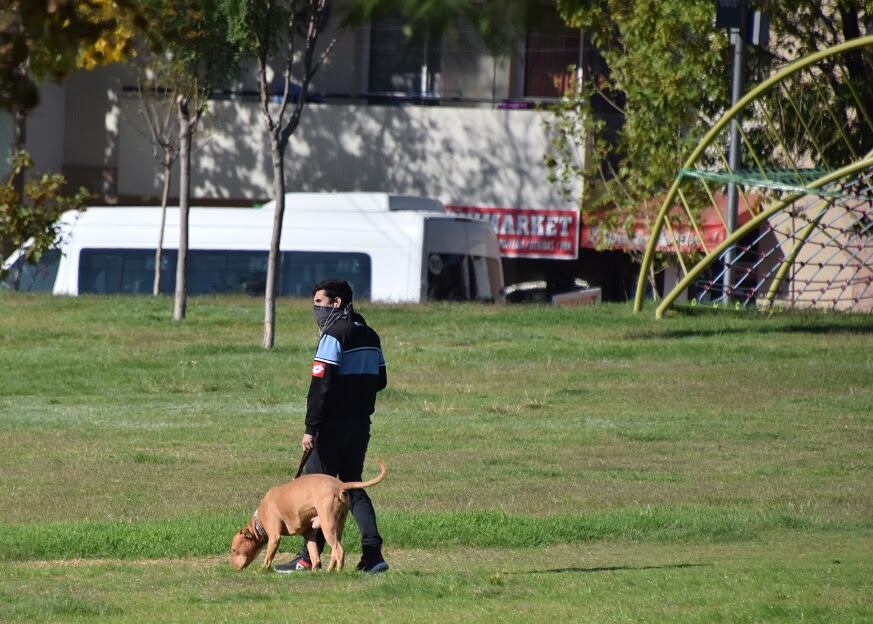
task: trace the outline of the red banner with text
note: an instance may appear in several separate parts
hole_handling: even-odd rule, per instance
[[[560,259],[573,260],[578,257],[579,228],[580,222],[578,210],[547,210],[446,205],[448,212],[484,221],[490,224],[497,235],[502,256],[507,257]]]

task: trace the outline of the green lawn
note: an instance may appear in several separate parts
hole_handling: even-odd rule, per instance
[[[873,317],[827,314],[673,315],[661,322],[614,304],[585,309],[467,305],[359,306],[382,336],[390,387],[380,395],[369,456],[387,460],[389,477],[371,490],[392,571],[375,579],[354,574],[297,576],[232,571],[226,561],[231,535],[242,525],[268,488],[291,477],[297,465],[308,376],[317,334],[308,303],[284,300],[279,307],[276,349],[261,349],[263,302],[247,298],[193,298],[185,323],[171,322],[171,299],[24,296],[0,296],[0,622],[296,621],[299,608],[315,609],[326,622],[432,622],[435,617],[461,622],[783,621],[863,622],[873,617]],[[352,568],[359,549],[351,520],[344,541]],[[297,550],[297,539],[285,539],[283,554]]]

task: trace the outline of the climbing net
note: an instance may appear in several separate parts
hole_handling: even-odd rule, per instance
[[[775,307],[807,308],[811,307],[873,312],[873,167],[866,167],[853,178],[825,185],[815,195],[804,189],[803,197],[787,202],[784,208],[761,222],[759,226],[718,255],[704,275],[694,281],[691,289],[691,304],[733,305],[736,309],[751,306],[769,309]],[[785,184],[781,190],[791,189],[793,185]]]
[[[656,317],[675,304],[707,305],[740,309],[806,308],[810,307],[873,312],[873,36],[867,36],[818,52],[786,66],[755,87],[712,125],[682,166],[653,223],[637,287],[635,310],[640,310],[648,292],[657,300]],[[744,168],[731,168],[727,158],[731,122],[735,122],[742,145]],[[732,186],[738,199],[737,229],[728,225],[727,195]],[[660,253],[659,264],[667,265],[660,293],[654,279],[655,254]]]

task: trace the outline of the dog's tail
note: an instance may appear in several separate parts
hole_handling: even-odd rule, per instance
[[[346,491],[352,489],[363,489],[377,484],[383,480],[387,472],[386,466],[380,457],[375,460],[380,469],[380,473],[371,480],[362,482],[346,482],[342,484],[341,491]]]

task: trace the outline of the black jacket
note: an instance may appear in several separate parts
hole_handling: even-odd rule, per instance
[[[349,317],[339,319],[321,337],[314,357],[310,387],[307,400],[306,433],[314,435],[321,429],[339,426],[369,427],[369,417],[374,412],[376,393],[387,386],[386,368],[378,334],[367,325],[363,317],[353,312]]]

